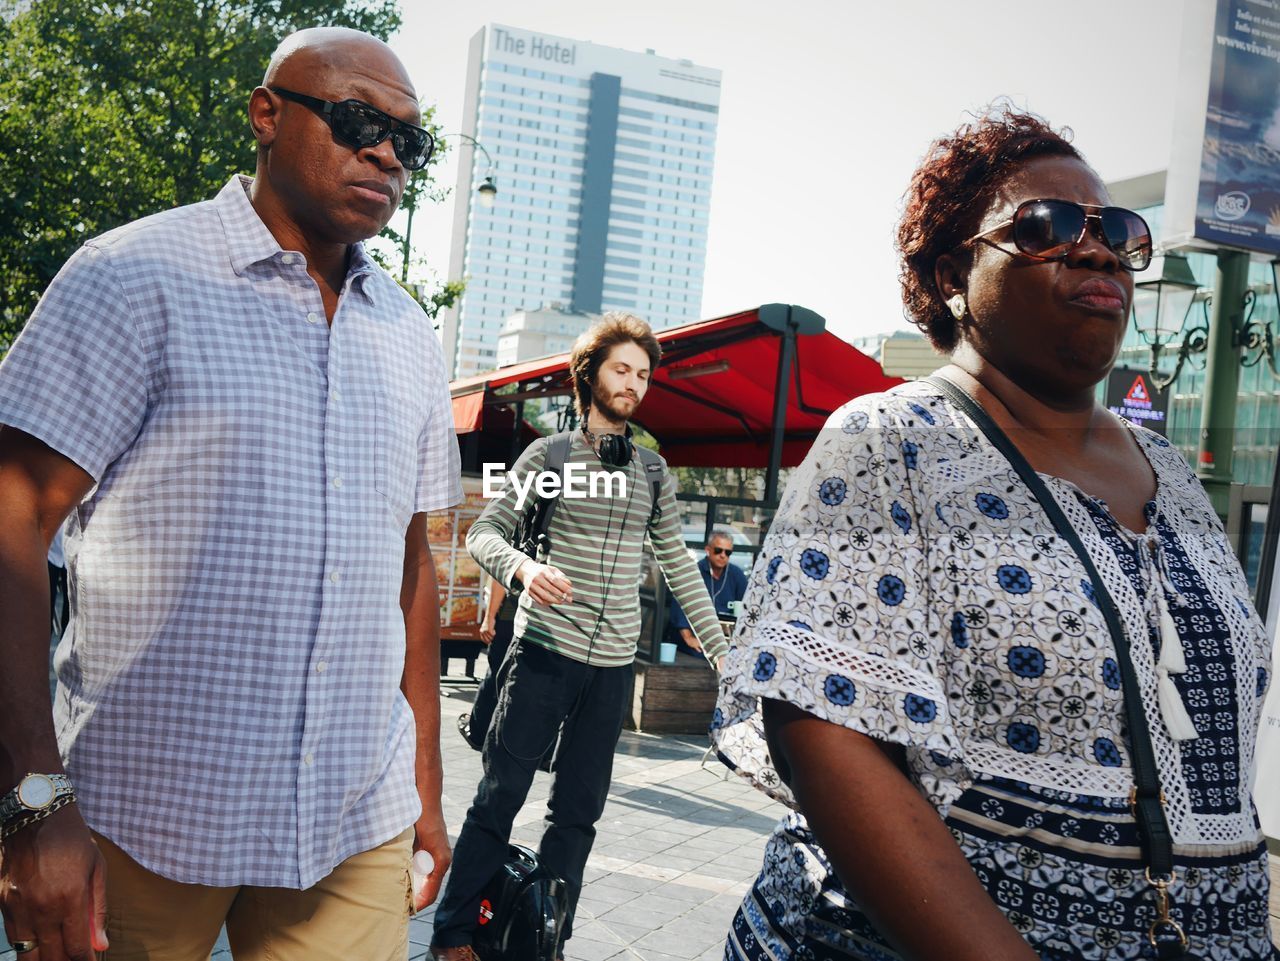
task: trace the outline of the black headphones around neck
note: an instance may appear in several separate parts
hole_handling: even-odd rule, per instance
[[[632,461],[632,447],[629,427],[625,434],[611,433],[596,435],[584,427],[584,432],[600,460],[605,466],[613,468],[624,468]]]

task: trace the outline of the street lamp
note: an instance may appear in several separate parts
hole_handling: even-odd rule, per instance
[[[1173,382],[1191,353],[1205,354],[1195,471],[1219,516],[1225,518],[1229,509],[1237,399],[1240,370],[1267,362],[1265,368],[1274,380],[1280,381],[1275,354],[1275,337],[1270,324],[1252,320],[1259,295],[1275,294],[1280,309],[1280,272],[1272,261],[1272,283],[1248,284],[1250,252],[1221,246],[1216,252],[1216,269],[1213,290],[1199,290],[1183,256],[1166,252],[1159,279],[1141,284],[1135,292],[1134,325],[1150,347],[1152,382],[1161,392]],[[1168,377],[1158,377],[1156,371],[1161,351],[1179,336],[1196,300],[1205,305],[1205,322],[1185,332],[1180,343],[1175,368]]]
[[[1263,323],[1251,320],[1258,295],[1270,292],[1274,295],[1277,307],[1277,316],[1280,317],[1280,274],[1277,269],[1280,262],[1279,258],[1271,262],[1272,281],[1269,292],[1266,284],[1250,286],[1245,295],[1246,312],[1239,333],[1239,343],[1246,353],[1241,359],[1242,367],[1258,366],[1265,356],[1267,363],[1265,368],[1274,380],[1280,381],[1280,372],[1277,368],[1275,350],[1275,339],[1270,322]],[[1248,352],[1256,351],[1251,358]]]
[[[1150,374],[1153,385],[1161,392],[1174,382],[1190,354],[1207,352],[1210,330],[1209,306],[1213,298],[1213,290],[1201,290],[1184,254],[1170,252],[1156,259],[1162,260],[1160,277],[1135,284],[1133,315],[1135,328],[1151,350]],[[1274,292],[1280,312],[1280,259],[1271,263],[1273,282],[1249,285],[1242,295],[1239,314],[1233,311],[1228,314],[1231,330],[1230,343],[1242,368],[1257,366],[1265,359],[1267,372],[1280,381],[1276,362],[1275,337],[1270,323],[1252,320],[1258,296]],[[1203,322],[1187,330],[1177,348],[1177,359],[1173,372],[1166,377],[1158,373],[1159,359],[1164,350],[1182,333],[1196,303],[1201,303],[1204,313]]]
[[[1207,295],[1199,296],[1200,289],[1186,256],[1175,252],[1168,252],[1156,258],[1160,261],[1158,277],[1135,284],[1133,314],[1135,328],[1151,350],[1150,372],[1152,384],[1162,392],[1176,379],[1190,353],[1203,353],[1207,347],[1209,323]],[[1197,300],[1206,306],[1204,323],[1189,330],[1178,347],[1177,360],[1173,373],[1163,378],[1158,371],[1161,354],[1182,332]]]
[[[480,204],[487,209],[492,207],[498,191],[494,174],[496,166],[486,148],[472,136],[459,132],[445,136],[457,136],[468,142],[483,154],[488,165],[483,181],[477,189]]]
[[[477,140],[469,135],[459,132],[448,136],[461,137],[483,153],[488,166],[484,180],[477,189],[481,206],[487,208],[492,208],[498,190],[493,172],[496,167],[486,148]],[[402,238],[402,258],[401,281],[407,283],[411,248],[411,235],[416,201],[416,197],[411,205],[407,205],[407,217],[405,231]],[[445,135],[441,135],[436,141],[442,141]]]

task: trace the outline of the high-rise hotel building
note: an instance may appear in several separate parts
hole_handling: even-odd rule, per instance
[[[700,312],[721,72],[691,63],[492,24],[481,29],[471,40],[462,131],[480,141],[495,163],[491,171],[483,153],[457,138],[460,155],[449,277],[465,277],[468,285],[457,307],[444,314],[443,344],[457,378],[495,367],[499,333],[509,314],[553,305],[591,314],[617,309],[633,311],[659,329],[698,319]],[[492,207],[479,204],[476,189],[491,172],[500,191]]]

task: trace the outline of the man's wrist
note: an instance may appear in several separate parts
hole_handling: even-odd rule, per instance
[[[0,797],[0,841],[22,829],[45,819],[62,808],[76,801],[75,788],[69,777],[63,773],[49,774],[30,772],[21,779],[17,785]]]
[[[527,566],[537,563],[530,558],[526,558],[518,564],[513,573],[511,579],[511,584],[519,583],[523,585],[524,581],[521,573],[525,573]]]

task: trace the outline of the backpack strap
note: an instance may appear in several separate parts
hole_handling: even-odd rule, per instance
[[[533,542],[540,547],[545,544],[549,544],[548,531],[560,499],[558,493],[551,497],[539,497],[529,509],[530,513],[529,529]],[[570,452],[574,431],[563,431],[552,436],[548,442],[543,470],[558,475],[561,482],[558,489],[563,490],[564,471]]]
[[[652,495],[652,506],[646,529],[648,529],[660,515],[661,511],[660,497],[666,470],[665,462],[658,453],[648,448],[638,445],[632,445],[638,455],[644,471],[644,476],[649,479]]]

